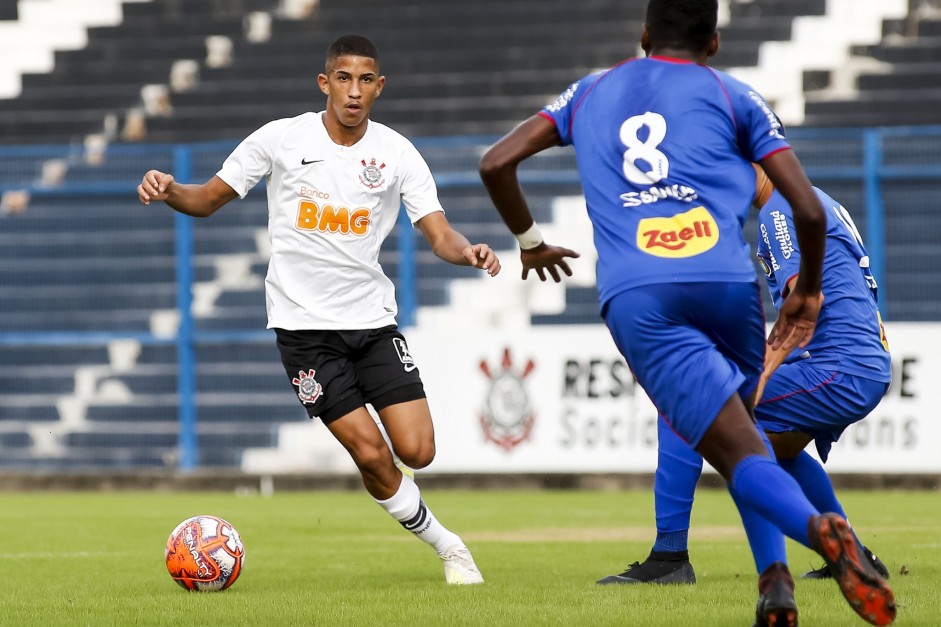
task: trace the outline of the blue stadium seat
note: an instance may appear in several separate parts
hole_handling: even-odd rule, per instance
[[[31,446],[33,443],[32,437],[26,432],[10,431],[12,432],[0,432],[0,449],[25,449]]]
[[[4,397],[0,403],[0,423],[7,421],[42,422],[59,421],[59,415],[55,406],[50,404],[34,404],[18,403],[15,397]]]
[[[107,348],[100,346],[0,346],[0,369],[12,369],[15,373],[17,369],[29,367],[46,366],[65,368],[87,363],[103,363],[107,361]],[[1,393],[13,393],[13,390],[0,388]]]

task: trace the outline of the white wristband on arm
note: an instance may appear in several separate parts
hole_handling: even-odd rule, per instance
[[[535,221],[532,226],[524,232],[519,234],[515,234],[516,239],[517,239],[522,250],[527,250],[535,248],[544,243],[544,239]]]

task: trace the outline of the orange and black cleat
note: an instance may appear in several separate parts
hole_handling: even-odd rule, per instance
[[[891,624],[895,619],[897,611],[893,593],[884,579],[863,554],[846,520],[833,512],[812,517],[809,524],[808,533],[812,546],[826,561],[833,579],[837,581],[843,595],[857,614],[871,624],[881,626]]]

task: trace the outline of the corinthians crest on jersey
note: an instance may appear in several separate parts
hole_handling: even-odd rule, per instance
[[[367,164],[367,160],[360,160],[364,168],[359,177],[360,182],[367,187],[374,189],[380,187],[384,182],[384,178],[382,170],[386,167],[386,163],[381,163],[377,164],[377,160],[373,157]]]

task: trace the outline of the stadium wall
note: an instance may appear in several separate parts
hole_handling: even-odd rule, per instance
[[[422,372],[436,424],[438,454],[429,471],[445,474],[482,474],[653,473],[657,458],[657,412],[615,348],[604,325],[565,325],[516,331],[484,330],[456,334],[449,330],[415,329],[408,334],[411,351]],[[826,468],[834,473],[941,474],[937,445],[941,440],[941,424],[934,409],[941,403],[941,390],[933,383],[941,378],[941,359],[935,347],[941,346],[941,324],[897,323],[886,327],[893,355],[893,383],[887,395],[868,418],[848,428],[833,449]],[[355,473],[351,460],[320,423],[284,425],[279,449],[245,451],[243,471],[257,474],[304,471],[338,473]]]

